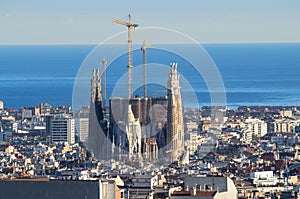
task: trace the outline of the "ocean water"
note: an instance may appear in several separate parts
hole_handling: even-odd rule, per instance
[[[284,44],[208,44],[202,45],[213,60],[218,68],[224,83],[227,106],[234,107],[241,105],[300,105],[300,43]],[[5,107],[11,107],[16,108],[32,106],[47,102],[53,105],[72,105],[72,96],[74,84],[81,65],[95,46],[89,45],[44,45],[26,46],[11,45],[13,46],[0,46],[0,100],[4,101]],[[184,95],[192,91],[197,97],[197,102],[199,106],[211,104],[210,94],[204,80],[198,75],[195,76],[195,70],[189,65],[188,61],[177,57],[170,53],[155,49],[149,48],[147,59],[150,63],[154,60],[159,63],[168,65],[171,61],[179,62],[178,69],[184,78],[190,83],[192,88],[182,87],[182,93],[185,106],[189,106],[189,98]],[[126,72],[126,54],[122,54],[118,59],[114,60],[110,63],[111,67],[107,70],[107,90],[108,96],[112,95],[115,85],[123,74]],[[149,85],[148,90],[148,95],[165,95],[166,93],[162,87],[155,85]],[[142,56],[141,52],[136,51],[133,53],[135,66],[142,64]],[[90,88],[86,86],[82,105],[88,103]],[[192,49],[185,45],[178,45],[174,48],[182,48],[187,52],[191,51],[191,56],[195,56]],[[142,90],[140,87],[135,94],[142,94]],[[141,81],[141,76],[137,76],[134,80]],[[108,52],[113,51],[113,48],[107,48]],[[99,60],[103,55],[99,55]],[[87,82],[91,81],[87,78]]]

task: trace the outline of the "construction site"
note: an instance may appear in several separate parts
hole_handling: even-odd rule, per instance
[[[93,76],[91,82],[91,96],[90,105],[91,109],[89,119],[89,140],[88,145],[90,150],[98,160],[112,160],[133,164],[136,166],[140,166],[151,163],[157,163],[159,159],[172,162],[180,160],[183,154],[184,148],[184,137],[182,113],[182,106],[179,79],[179,75],[177,72],[177,64],[173,62],[170,66],[170,71],[167,84],[167,96],[147,96],[147,49],[152,45],[144,41],[141,45],[141,51],[143,54],[143,96],[134,96],[133,85],[133,66],[132,43],[133,45],[132,31],[138,27],[138,24],[133,23],[130,14],[127,21],[113,20],[114,23],[127,27],[128,37],[127,71],[128,81],[127,85],[128,91],[127,97],[115,96],[108,98],[106,91],[106,75],[107,61],[104,57],[100,61],[102,68],[101,76],[98,68],[92,71]],[[106,108],[106,102],[110,104]]]

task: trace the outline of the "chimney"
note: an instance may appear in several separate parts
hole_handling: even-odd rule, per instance
[[[191,195],[194,196],[196,195],[197,190],[195,186],[193,186],[191,190]]]
[[[189,186],[186,186],[185,189],[187,191],[189,191]]]

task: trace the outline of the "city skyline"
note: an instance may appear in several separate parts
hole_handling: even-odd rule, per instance
[[[298,23],[300,16],[300,2],[293,0],[287,2],[274,0],[244,2],[235,0],[217,1],[192,0],[187,2],[155,1],[142,2],[135,0],[128,2],[108,1],[104,2],[93,0],[86,2],[75,0],[43,2],[32,0],[24,2],[0,0],[0,197],[9,198],[73,198],[128,199],[133,198],[164,199],[202,198],[211,199],[289,199],[300,198],[300,77],[300,27]]]
[[[160,27],[173,29],[184,33],[192,37],[201,43],[244,43],[279,42],[300,42],[300,29],[298,25],[300,3],[297,1],[290,1],[286,2],[278,1],[261,1],[241,2],[233,0],[222,2],[192,1],[188,3],[180,2],[175,4],[168,1],[160,2],[156,1],[144,2],[133,1],[132,3],[122,2],[98,2],[93,0],[88,2],[70,1],[51,1],[51,3],[40,2],[33,0],[22,2],[0,0],[0,15],[2,19],[0,23],[2,30],[0,34],[0,45],[23,44],[98,44],[112,35],[119,33],[122,29],[120,27],[112,25],[112,19],[119,19],[126,16],[131,13],[134,21],[140,23],[141,27]]]

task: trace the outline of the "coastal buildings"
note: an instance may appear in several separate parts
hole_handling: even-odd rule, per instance
[[[22,119],[28,119],[32,118],[33,114],[32,115],[32,110],[28,109],[24,109],[21,111],[21,115]]]
[[[13,184],[17,181],[23,181],[19,187],[26,187],[29,182],[46,178],[50,187],[55,178],[55,182],[67,181],[60,186],[68,187],[68,181],[75,181],[82,184],[86,181],[92,191],[93,187],[92,182],[96,182],[100,185],[99,180],[101,180],[102,197],[145,198],[204,198],[231,198],[237,195],[240,199],[260,197],[271,198],[296,198],[298,191],[299,159],[300,137],[297,120],[297,112],[293,112],[292,118],[288,118],[294,121],[295,132],[269,132],[258,139],[253,139],[247,143],[242,140],[250,124],[262,123],[270,118],[250,117],[239,119],[241,112],[234,110],[226,113],[227,120],[219,130],[213,129],[211,124],[206,132],[196,128],[201,121],[201,109],[183,111],[183,117],[187,124],[188,133],[186,137],[186,143],[187,149],[198,146],[196,152],[185,156],[189,160],[184,162],[176,161],[157,166],[155,160],[160,160],[161,150],[158,146],[158,138],[163,136],[162,132],[146,138],[146,145],[142,136],[140,141],[139,132],[143,133],[143,127],[134,113],[138,110],[134,105],[138,104],[139,100],[133,100],[134,103],[127,105],[127,124],[124,124],[126,136],[130,137],[132,149],[124,152],[124,160],[131,158],[131,164],[125,161],[117,159],[109,161],[99,159],[80,142],[72,144],[65,142],[52,142],[50,133],[48,137],[41,128],[47,126],[40,115],[32,115],[32,118],[22,118],[21,110],[3,109],[1,117],[1,126],[9,119],[17,124],[15,133],[7,127],[0,140],[0,181],[9,181]],[[72,118],[70,114],[53,114],[67,111],[62,107],[52,107],[49,115],[45,116],[51,121],[59,116]],[[44,187],[36,194],[45,193],[51,194],[53,190],[49,187]],[[289,173],[286,187],[284,185],[284,177],[288,167]],[[278,117],[277,111],[272,110],[275,114],[267,116],[274,120]],[[142,161],[139,161],[141,153],[137,150],[142,142]],[[80,111],[83,116],[88,113],[87,106]],[[86,197],[89,195],[83,192]],[[119,122],[119,127],[123,127]],[[144,164],[134,164],[140,162]],[[96,190],[100,190],[98,185]]]
[[[299,108],[281,107],[240,107],[236,110],[229,110],[225,107],[203,107],[199,110],[183,112],[180,85],[180,78],[176,64],[171,64],[167,88],[167,96],[155,97],[137,96],[133,97],[132,84],[133,78],[129,77],[129,97],[113,96],[109,101],[109,111],[103,99],[100,76],[98,68],[92,71],[90,105],[87,112],[75,113],[75,123],[69,106],[54,107],[46,103],[34,108],[22,108],[18,111],[6,109],[1,116],[1,131],[5,131],[0,141],[5,143],[1,146],[0,161],[0,177],[7,181],[41,178],[46,178],[49,187],[38,187],[34,193],[40,198],[47,198],[41,192],[48,196],[59,195],[64,187],[69,190],[76,189],[71,193],[61,194],[62,197],[101,198],[187,198],[236,199],[238,195],[245,198],[249,196],[247,190],[252,191],[252,198],[261,196],[257,192],[267,195],[267,189],[285,195],[280,189],[291,190],[293,183],[298,183],[299,170],[292,166],[299,164]],[[288,172],[286,168],[290,168],[287,182],[286,187],[282,187],[283,174]],[[55,180],[61,187],[52,189],[50,178]],[[22,187],[29,189],[40,185],[29,183]],[[47,127],[44,135],[41,127]],[[75,140],[75,132],[80,139]],[[269,184],[274,187],[265,189]],[[132,64],[128,64],[131,73]],[[289,124],[293,119],[293,125]],[[266,173],[269,175],[257,175]]]
[[[51,112],[52,106],[50,104],[46,103],[41,103],[39,106],[40,115],[44,115],[43,116],[51,114]]]

